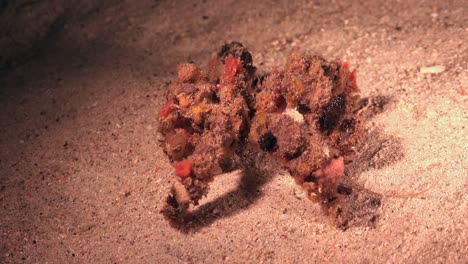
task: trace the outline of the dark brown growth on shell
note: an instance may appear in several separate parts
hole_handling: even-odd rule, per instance
[[[267,134],[262,135],[258,141],[258,143],[261,149],[264,151],[268,152],[274,150],[276,146],[277,140],[275,136],[270,132],[265,133]]]

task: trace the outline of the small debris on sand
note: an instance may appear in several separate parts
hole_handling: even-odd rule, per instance
[[[425,74],[438,74],[444,72],[446,68],[444,67],[446,66],[438,65],[437,66],[423,67],[420,68],[420,73]]]

